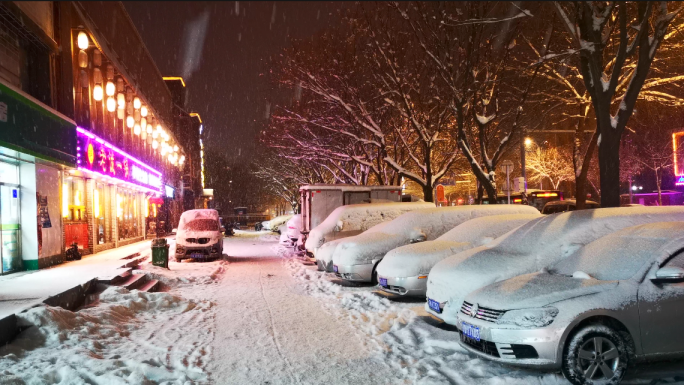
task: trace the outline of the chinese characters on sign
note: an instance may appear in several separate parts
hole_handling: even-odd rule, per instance
[[[93,172],[154,190],[161,193],[162,182],[161,174],[157,171],[91,133],[79,127],[77,130],[77,164],[79,169]]]

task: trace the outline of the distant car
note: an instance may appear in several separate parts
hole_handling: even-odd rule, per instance
[[[283,232],[286,233],[288,238],[291,242],[292,246],[296,244],[298,239],[299,239],[302,226],[302,218],[301,214],[296,214],[286,223],[287,231]]]
[[[542,214],[552,214],[561,212],[572,211],[576,211],[576,200],[572,199],[557,201],[553,201],[546,203],[541,211]],[[598,202],[587,200],[585,203],[585,209],[591,209],[598,208],[601,206]]]
[[[287,223],[287,221],[291,219],[294,215],[283,215],[274,218],[268,221],[263,222],[263,230],[271,231],[274,232],[281,233],[281,227]]]
[[[574,384],[618,384],[632,360],[672,358],[684,352],[684,336],[682,332],[681,319],[684,300],[684,221],[645,224],[626,228],[593,241],[545,271],[519,276],[489,285],[467,295],[460,309],[457,325],[461,345],[467,350],[481,357],[508,364],[561,370],[566,378]]]
[[[433,241],[407,245],[394,249],[387,253],[377,267],[378,283],[381,290],[397,295],[425,297],[427,286],[428,275],[433,266],[440,261],[461,251],[487,244],[502,235],[542,215],[536,210],[530,210],[535,212],[529,214],[495,215],[482,217],[469,220],[457,226]]]
[[[430,272],[428,281],[426,311],[452,325],[456,325],[456,318],[466,296],[471,292],[493,283],[521,275],[532,273],[566,258],[583,246],[599,238],[624,228],[647,223],[670,221],[679,221],[684,219],[684,207],[601,208],[594,210],[581,210],[540,217],[497,239],[488,245],[464,251],[449,257],[437,263]]]
[[[212,209],[199,209],[197,210],[190,210],[183,213],[180,218],[176,239],[175,261],[180,263],[182,259],[190,258],[195,259],[203,259],[218,258],[222,256],[223,252],[223,240],[222,227],[220,224],[218,212]]]
[[[433,240],[466,221],[475,218],[484,216],[508,214],[531,214],[539,212],[532,207],[525,205],[470,205],[416,210],[404,214],[391,221],[382,223],[356,236],[343,239],[338,244],[333,254],[333,270],[338,277],[349,281],[368,282],[377,283],[377,277],[376,266],[389,251],[395,248],[409,244]]]

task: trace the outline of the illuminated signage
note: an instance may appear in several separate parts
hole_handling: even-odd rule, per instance
[[[112,178],[139,186],[157,193],[161,192],[162,182],[162,176],[159,172],[90,132],[77,126],[77,168],[80,170],[95,173],[99,175]]]
[[[680,186],[684,186],[684,155],[682,152],[684,149],[684,132],[678,132],[673,134],[673,152],[674,168],[676,179],[676,185]]]
[[[165,186],[165,196],[168,198],[174,198],[174,193],[175,191],[173,187],[166,185]]]

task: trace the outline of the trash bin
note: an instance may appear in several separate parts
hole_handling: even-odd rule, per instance
[[[166,238],[157,238],[152,240],[152,265],[160,267],[168,268],[169,250],[169,246],[167,242]]]

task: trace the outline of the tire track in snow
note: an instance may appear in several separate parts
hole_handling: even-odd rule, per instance
[[[294,375],[293,369],[291,364],[287,358],[283,353],[279,342],[277,336],[277,331],[275,326],[274,319],[271,306],[266,297],[262,280],[262,266],[263,265],[259,264],[259,282],[261,295],[266,305],[269,314],[269,318],[271,329],[271,336],[274,343],[277,351],[279,355],[283,360],[286,364],[287,369],[289,374],[293,379],[295,383],[301,383],[298,377]]]

